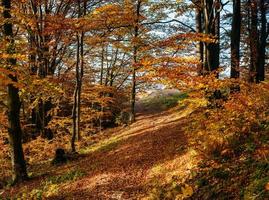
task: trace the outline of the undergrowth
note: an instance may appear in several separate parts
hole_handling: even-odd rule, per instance
[[[203,119],[203,123],[194,125],[191,130],[199,130],[197,148],[203,158],[196,172],[197,174],[190,181],[195,189],[195,192],[191,199],[230,199],[258,200],[269,199],[269,133],[268,121],[269,113],[268,107],[269,101],[268,88],[266,84],[257,86],[245,85],[241,86],[241,91],[230,95],[224,100],[218,104],[218,107],[210,108],[204,108],[204,112],[199,115],[192,116],[192,119],[197,118]]]
[[[192,170],[191,176],[178,186],[173,179],[164,185],[157,184],[153,190],[154,197],[150,199],[203,199],[208,200],[215,199],[222,200],[231,199],[258,200],[269,199],[269,112],[269,87],[268,83],[263,83],[259,85],[255,85],[244,82],[238,82],[239,90],[235,91],[231,90],[233,84],[230,80],[218,81],[212,82],[212,87],[209,82],[205,87],[201,85],[202,90],[188,95],[193,101],[197,106],[197,110],[188,117],[188,123],[184,128],[185,132],[190,136],[193,146],[200,156],[201,160],[196,168]],[[191,187],[193,193],[188,197],[178,197],[182,192],[182,183]],[[210,90],[208,88],[215,88]]]

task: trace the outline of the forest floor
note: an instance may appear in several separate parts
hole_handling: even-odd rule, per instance
[[[179,115],[173,112],[162,112],[164,113],[141,115],[137,118],[137,122],[128,127],[117,129],[113,133],[111,137],[97,145],[83,151],[87,156],[75,163],[73,167],[87,173],[85,176],[58,189],[62,192],[51,199],[66,199],[70,198],[81,199],[139,199],[145,196],[150,190],[151,183],[154,178],[167,178],[168,174],[162,174],[162,170],[169,171],[161,168],[164,166],[170,169],[170,176],[173,176],[173,170],[178,171],[184,177],[194,165],[195,160],[193,160],[186,149],[188,146],[188,139],[182,128],[184,114]],[[171,166],[166,165],[171,163]]]
[[[30,194],[34,197],[45,197],[48,199],[140,199],[145,198],[149,195],[156,195],[151,193],[157,185],[160,185],[172,180],[175,174],[180,174],[182,181],[189,176],[191,170],[196,164],[198,160],[194,151],[190,148],[189,139],[182,129],[187,121],[185,117],[192,111],[187,109],[178,110],[174,108],[167,111],[156,112],[156,110],[149,109],[143,110],[140,105],[140,113],[138,114],[136,122],[129,126],[123,127],[119,127],[105,131],[102,135],[102,139],[98,142],[85,149],[81,150],[79,158],[63,166],[54,167],[50,166],[48,162],[41,165],[32,167],[33,179],[28,182],[9,189],[2,193],[1,195],[13,197],[17,196],[26,197]],[[35,174],[36,170],[40,173]]]
[[[28,166],[30,180],[15,186],[0,190],[0,199],[53,199],[58,200],[62,199],[121,200],[144,199],[142,200],[176,199],[180,200],[189,197],[194,200],[201,199],[254,199],[258,200],[269,199],[269,144],[268,129],[260,130],[259,137],[250,134],[245,140],[239,139],[234,147],[223,151],[222,146],[213,148],[212,153],[206,156],[201,154],[201,150],[204,144],[199,140],[198,135],[186,130],[190,125],[190,121],[197,118],[201,112],[192,104],[188,104],[176,106],[178,101],[186,98],[186,94],[181,94],[175,91],[170,91],[164,94],[149,94],[147,98],[143,97],[137,107],[138,113],[136,122],[128,126],[121,126],[106,130],[93,136],[92,140],[86,141],[86,145],[80,149],[79,154],[64,165],[56,166],[51,165],[51,159],[47,158],[43,163],[37,162]],[[211,139],[204,134],[206,141]]]

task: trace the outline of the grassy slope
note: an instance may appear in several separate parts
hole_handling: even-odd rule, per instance
[[[182,99],[181,95],[171,96],[167,99],[172,99],[170,103],[165,97],[146,100],[142,103],[152,102],[152,107],[147,109],[147,114],[140,114],[136,122],[128,127],[120,127],[108,130],[99,136],[99,140],[90,146],[81,150],[80,155],[74,160],[63,166],[51,167],[48,161],[31,167],[31,174],[33,179],[23,184],[0,191],[2,198],[43,199],[152,199],[182,199],[190,196],[190,199],[265,199],[269,196],[265,187],[269,180],[268,158],[268,133],[265,128],[260,139],[251,139],[251,136],[244,140],[240,138],[240,144],[234,145],[233,150],[239,153],[202,156],[197,149],[195,134],[187,135],[184,130],[190,119],[188,115],[194,111],[193,107],[176,108],[161,112],[150,112],[160,108],[160,104],[167,100],[167,105],[175,105],[178,99]],[[192,114],[195,115],[200,111],[196,111]]]

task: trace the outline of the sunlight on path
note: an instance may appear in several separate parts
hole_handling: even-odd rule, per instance
[[[141,199],[150,192],[150,188],[153,182],[158,180],[159,184],[167,183],[176,175],[181,177],[182,181],[190,174],[190,170],[195,166],[197,160],[195,160],[195,151],[188,148],[188,138],[181,129],[186,121],[185,117],[193,111],[186,108],[180,111],[172,110],[156,114],[149,114],[139,116],[136,122],[130,126],[116,131],[112,136],[82,151],[82,153],[89,155],[78,164],[89,174],[86,176],[61,189],[61,191],[66,191],[66,199],[72,196],[76,196],[76,199]]]

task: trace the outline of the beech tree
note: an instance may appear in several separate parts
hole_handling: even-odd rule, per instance
[[[195,18],[196,28],[196,32],[199,33],[203,33],[203,20],[202,22],[203,16],[203,11],[201,3],[201,1],[199,0],[195,1],[194,0],[196,16]],[[197,50],[200,62],[201,62],[200,71],[201,74],[203,70],[204,56],[204,47],[203,42],[200,41],[197,45]]]
[[[269,26],[267,22],[266,14],[268,11],[268,2],[267,5],[265,0],[261,0],[259,1],[260,19],[260,26],[259,43],[259,51],[258,55],[259,55],[258,61],[259,61],[257,70],[256,71],[256,82],[264,81],[265,79],[265,64],[266,46],[266,42],[269,32]]]
[[[130,122],[134,122],[135,120],[135,107],[136,89],[136,72],[138,64],[138,47],[139,49],[138,42],[139,38],[138,38],[140,30],[139,30],[141,14],[140,15],[142,3],[140,0],[138,0],[135,5],[134,19],[135,17],[134,23],[133,44],[134,42],[133,49],[133,57],[132,76],[132,81],[131,96],[130,101],[131,105],[130,118]]]
[[[11,149],[11,157],[13,172],[13,182],[22,181],[27,179],[27,175],[26,166],[22,145],[22,131],[20,123],[20,113],[21,103],[19,95],[19,88],[14,84],[18,82],[17,81],[16,73],[13,68],[16,66],[16,62],[15,53],[16,53],[14,37],[13,32],[12,18],[11,13],[12,9],[11,4],[11,0],[2,0],[2,5],[4,10],[3,13],[3,17],[5,21],[3,27],[3,31],[4,39],[6,43],[6,53],[10,56],[6,60],[6,68],[14,73],[10,73],[8,77],[12,80],[13,83],[8,84],[7,89],[7,96],[8,118],[8,127],[9,141]]]
[[[248,4],[249,14],[248,18],[249,22],[249,38],[250,46],[249,44],[250,52],[250,56],[249,77],[249,81],[259,83],[259,82],[264,80],[265,74],[265,58],[266,40],[268,36],[268,26],[266,17],[266,13],[268,9],[264,0],[255,1],[253,0],[248,0]]]
[[[51,78],[55,76],[56,70],[59,76],[63,65],[64,59],[68,53],[68,47],[71,43],[70,38],[63,34],[69,32],[69,24],[67,21],[66,16],[68,15],[70,18],[74,16],[74,12],[72,8],[73,2],[72,0],[51,1],[36,1],[31,0],[27,1],[18,1],[16,4],[18,11],[19,20],[21,21],[19,28],[23,33],[28,41],[28,48],[29,54],[28,54],[30,74],[33,80]],[[42,95],[38,96],[33,94],[30,99],[31,103],[36,105],[32,109],[29,119],[35,127],[35,131],[41,133],[43,137],[50,138],[52,137],[49,129],[46,128],[51,118],[49,112],[53,106],[51,101],[47,97],[42,99]]]
[[[80,30],[82,31],[76,33],[77,44],[76,57],[76,65],[75,69],[76,73],[76,82],[73,99],[74,99],[72,113],[73,129],[72,131],[71,148],[74,153],[76,151],[75,146],[75,141],[76,137],[79,140],[81,136],[80,135],[81,105],[81,93],[83,80],[84,68],[84,34],[85,34],[83,30]],[[80,0],[77,2],[78,10],[78,18],[82,17],[86,15],[86,8],[87,4],[85,0],[81,2]]]
[[[258,42],[258,5],[256,0],[249,0],[248,3],[250,15],[249,18],[250,21],[249,30],[250,52],[250,57],[249,76],[249,80],[250,82],[254,82],[255,81],[256,69],[258,69],[258,56],[259,58]]]
[[[219,0],[204,0],[202,3],[203,13],[204,33],[213,36],[216,40],[216,42],[212,43],[206,43],[205,46],[205,56],[204,67],[205,71],[210,72],[216,70],[219,66],[219,53],[220,49],[219,45],[220,33],[220,13],[222,9],[223,6],[221,1]]]

